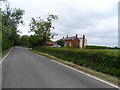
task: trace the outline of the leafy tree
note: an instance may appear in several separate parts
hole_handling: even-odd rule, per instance
[[[20,36],[21,35],[17,34],[15,36],[14,42],[14,46],[16,46],[20,45]]]
[[[24,11],[19,9],[14,8],[10,8],[10,4],[8,3],[7,2],[5,10],[3,10],[2,15],[3,15],[2,20],[3,25],[3,29],[2,33],[7,35],[11,41],[12,39],[14,43],[13,44],[16,45],[16,43],[15,42],[18,42],[14,40],[16,40],[16,38],[18,35],[16,34],[20,31],[17,30],[18,24],[21,24],[19,23],[23,24],[22,16],[24,13]]]
[[[62,39],[61,39],[57,41],[57,45],[58,44],[62,47],[64,47],[65,41]]]
[[[29,36],[25,35],[23,35],[20,39],[20,45],[24,46],[28,46],[28,44]]]
[[[42,19],[40,18],[42,17],[35,18],[37,19],[32,18],[32,19],[29,26],[30,26],[31,33],[32,32],[36,33],[35,34],[35,36],[37,36],[42,39],[42,46],[45,46],[47,41],[54,37],[55,35],[56,34],[51,31],[55,28],[52,26],[53,21],[57,20],[58,19],[57,15],[53,15],[51,14],[49,15],[48,16],[46,20]]]
[[[5,42],[1,45],[3,45],[3,50],[8,48],[13,45],[19,45],[20,43],[20,36],[18,34],[19,31],[17,30],[18,24],[23,24],[22,16],[24,13],[24,11],[20,9],[12,8],[10,8],[10,5],[7,1],[5,4],[5,8],[3,8],[1,9],[2,21],[1,30],[2,28],[2,35],[3,37],[2,42]],[[7,44],[9,45],[6,45]]]
[[[29,45],[31,45],[28,47],[32,47],[33,50],[36,46],[42,46],[42,40],[39,36],[31,35],[28,40],[29,41]]]

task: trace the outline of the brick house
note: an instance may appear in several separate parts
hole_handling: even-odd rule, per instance
[[[85,38],[85,35],[82,36],[84,37],[78,37],[77,33],[76,36],[70,37],[68,37],[68,34],[66,38],[63,37],[63,39],[65,42],[64,46],[77,47],[81,47],[79,48],[84,49],[85,45],[86,47],[87,41]]]

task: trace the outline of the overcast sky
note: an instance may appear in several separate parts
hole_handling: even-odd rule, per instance
[[[48,14],[48,13],[58,15],[59,20],[55,21],[54,24],[55,29],[54,32],[59,35],[57,36],[55,36],[54,40],[57,40],[67,35],[72,36],[74,36],[77,32],[78,36],[83,36],[81,35],[85,34],[88,41],[88,45],[94,45],[113,46],[118,46],[118,1],[120,0],[9,0],[12,7],[19,8],[23,9],[25,12],[24,16],[23,14],[23,19],[25,23],[25,25],[19,25],[18,29],[22,31],[22,34],[20,35],[28,35],[32,34],[27,32],[30,31],[29,26],[30,21],[33,16],[35,18],[41,16],[42,18],[46,18]]]

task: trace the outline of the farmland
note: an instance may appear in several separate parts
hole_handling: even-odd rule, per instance
[[[78,65],[90,68],[96,71],[97,71],[107,74],[114,76],[119,77],[120,69],[119,71],[120,65],[119,67],[120,60],[117,58],[119,57],[118,54],[118,50],[101,49],[97,50],[97,49],[92,50],[94,49],[83,49],[85,50],[70,48],[57,48],[43,47],[39,48],[41,47],[37,48],[36,49],[36,50],[44,53],[47,53],[56,57],[64,60],[67,61],[74,63]]]

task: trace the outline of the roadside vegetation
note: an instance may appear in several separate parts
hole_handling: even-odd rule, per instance
[[[49,14],[48,15],[46,19],[42,19],[41,17],[33,18],[31,20],[29,25],[30,27],[30,31],[28,32],[34,32],[34,35],[28,36],[26,35],[22,36],[18,35],[23,31],[19,31],[17,28],[19,24],[23,24],[24,26],[24,23],[22,17],[25,12],[26,11],[19,9],[21,8],[12,8],[10,7],[10,3],[6,0],[1,0],[0,3],[0,5],[3,7],[0,7],[0,17],[1,15],[0,20],[0,40],[3,40],[0,43],[0,47],[2,47],[2,50],[1,51],[3,52],[7,50],[13,46],[22,46],[27,47],[25,46],[29,47],[33,48],[33,49],[38,46],[45,46],[47,41],[51,41],[49,40],[52,39],[56,34],[52,31],[54,28],[54,26],[52,26],[53,21],[57,20],[58,19],[57,15]]]
[[[49,54],[45,53],[35,50],[29,49],[30,50],[33,52],[43,56],[47,57],[51,59],[59,62],[74,68],[76,69],[84,72],[91,75],[101,79],[107,81],[116,85],[118,85],[119,79],[116,77],[106,74],[105,74],[101,72],[99,72],[89,68],[75,64],[71,62],[61,59]]]
[[[81,66],[86,67],[87,67],[96,71],[97,71],[107,74],[120,78],[120,67],[119,62],[120,64],[120,59],[117,58],[119,58],[118,53],[114,52],[114,53],[109,51],[101,50],[94,50],[90,49],[92,50],[87,49],[83,50],[71,48],[59,48],[43,47],[39,47],[34,50],[36,50],[40,52],[47,53],[56,57],[62,59],[66,61],[68,61]]]
[[[2,57],[2,52],[0,52],[0,57]]]
[[[15,8],[11,8],[10,5],[11,4],[6,1],[8,0],[3,0],[1,1],[0,2],[0,6],[1,4],[0,11],[0,16],[3,18],[0,18],[0,32],[2,36],[1,39],[2,37],[2,43],[0,43],[2,47],[2,52],[6,51],[7,50],[13,46],[21,45],[20,44],[20,35],[18,33],[20,32],[17,28],[19,24],[23,24],[22,15],[24,14],[24,10],[22,10],[18,8],[19,9]]]
[[[116,49],[114,50],[119,49],[120,49],[120,48],[116,47],[118,46],[112,47],[100,46],[92,45],[88,45],[84,48],[87,49],[105,49],[103,50],[107,49],[111,50],[109,49]]]
[[[2,57],[3,57],[9,52],[10,48],[5,50],[2,52],[1,58]]]

